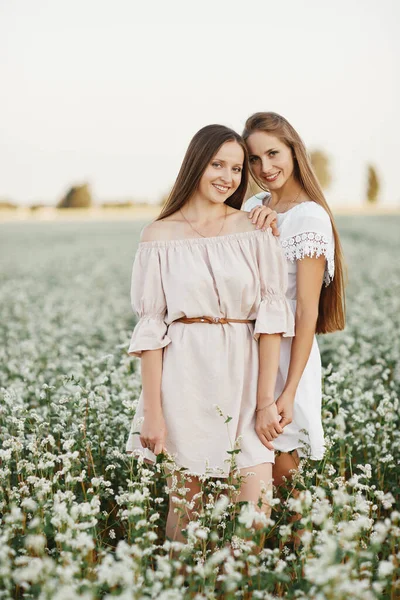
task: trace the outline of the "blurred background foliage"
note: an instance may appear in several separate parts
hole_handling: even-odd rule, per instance
[[[85,183],[72,185],[56,204],[56,207],[62,209],[90,208],[95,207],[103,209],[132,209],[149,206],[146,201],[133,199],[111,200],[95,203],[89,183]],[[313,169],[321,186],[324,191],[329,188],[334,178],[333,168],[328,153],[321,149],[315,149],[310,152],[310,158]],[[365,181],[365,196],[367,204],[378,204],[381,187],[381,180],[376,168],[373,164],[369,163],[367,166],[367,171]],[[19,208],[19,204],[7,198],[0,198],[0,210],[14,210]],[[246,195],[246,199],[263,191],[257,184],[251,178]],[[33,212],[51,205],[38,202],[29,207]],[[160,197],[159,205],[161,206],[165,203],[169,196],[171,189]]]
[[[87,208],[91,207],[93,203],[89,186],[86,182],[85,184],[79,186],[75,186],[71,187],[57,205],[57,208]]]
[[[323,190],[328,189],[332,181],[332,178],[330,164],[330,160],[327,154],[322,150],[316,150],[310,152],[310,157],[312,166],[321,186]]]
[[[372,204],[377,203],[380,187],[380,181],[376,170],[373,165],[369,164],[368,167],[368,175],[367,194],[367,198],[368,202]]]

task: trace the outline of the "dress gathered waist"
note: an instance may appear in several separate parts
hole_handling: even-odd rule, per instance
[[[220,324],[222,325],[230,323],[253,323],[256,321],[253,319],[239,319],[220,317],[202,316],[200,317],[194,317],[192,318],[184,317],[177,319],[172,322],[181,322],[187,324],[197,323]]]

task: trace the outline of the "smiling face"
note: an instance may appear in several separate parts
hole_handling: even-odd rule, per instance
[[[241,182],[244,159],[244,152],[240,144],[235,141],[228,141],[221,146],[206,168],[200,180],[198,191],[201,196],[211,202],[218,203],[224,203],[238,188]]]
[[[284,186],[294,175],[294,162],[291,148],[276,137],[264,131],[256,131],[250,135],[246,141],[249,151],[250,167],[256,179],[263,183],[270,191],[277,190]]]

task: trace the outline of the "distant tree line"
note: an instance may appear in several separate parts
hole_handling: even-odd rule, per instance
[[[89,184],[86,183],[70,187],[57,204],[57,208],[63,209],[74,208],[89,208],[93,206],[93,200]],[[323,150],[317,149],[310,152],[310,158],[315,174],[323,189],[328,189],[332,181],[332,177],[329,157]],[[369,204],[374,204],[378,202],[380,187],[380,179],[376,169],[373,164],[367,164],[367,173],[366,198]],[[105,202],[99,205],[104,209],[119,208],[132,208],[146,204],[142,202],[136,202],[131,200],[116,202]],[[19,206],[9,200],[0,200],[0,210],[16,209]],[[36,210],[44,207],[46,205],[40,204],[34,204],[30,208]],[[161,205],[165,202],[169,194],[165,194],[161,200]]]
[[[93,199],[89,185],[86,182],[85,184],[71,187],[59,202],[57,206],[59,208],[88,208],[93,206]],[[126,209],[145,205],[145,203],[132,200],[122,200],[124,201],[104,202],[99,204],[100,208],[111,209],[117,208]]]
[[[330,185],[332,180],[329,157],[323,150],[315,150],[310,153],[310,157],[313,169],[322,188],[327,189]],[[380,180],[376,168],[371,164],[367,164],[367,181],[366,198],[369,204],[377,203],[380,189]]]
[[[0,200],[0,209],[11,210],[17,209],[18,207],[18,205],[10,201],[6,200]]]
[[[72,208],[88,208],[92,206],[92,198],[89,186],[88,184],[83,184],[83,185],[71,187],[58,203],[56,208],[63,208],[61,209]]]

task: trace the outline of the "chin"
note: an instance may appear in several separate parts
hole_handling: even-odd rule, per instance
[[[223,196],[217,197],[213,195],[214,196],[209,197],[209,200],[214,203],[217,204],[222,204],[231,196]]]
[[[285,182],[283,182],[276,180],[278,181],[270,182],[265,182],[265,183],[269,190],[278,190],[283,186]]]

